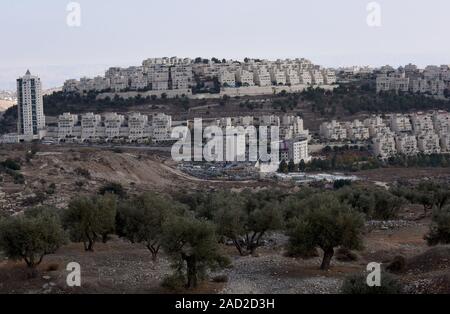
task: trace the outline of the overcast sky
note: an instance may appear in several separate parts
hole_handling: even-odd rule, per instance
[[[402,64],[412,62],[422,66],[429,64],[450,64],[450,0],[379,0],[381,11],[381,27],[370,27],[367,23],[367,0],[182,0],[78,0],[81,7],[81,27],[69,27],[66,22],[67,15],[66,6],[71,1],[59,0],[0,0],[0,89],[14,87],[16,75],[24,73],[27,68],[41,76],[46,87],[58,86],[66,78],[101,73],[108,66],[139,65],[144,58],[163,56],[196,57],[196,56],[241,59],[251,57],[274,59],[279,58],[305,57],[324,66]]]

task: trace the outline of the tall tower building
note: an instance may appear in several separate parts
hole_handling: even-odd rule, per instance
[[[22,136],[24,140],[40,139],[42,136],[42,132],[45,128],[45,118],[43,110],[43,100],[41,82],[39,77],[31,75],[29,69],[24,76],[17,79],[17,95],[18,117],[18,134]]]

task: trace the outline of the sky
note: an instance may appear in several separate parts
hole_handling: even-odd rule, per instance
[[[67,5],[72,1],[60,0],[0,0],[0,89],[14,89],[16,77],[25,73],[28,68],[35,74],[41,76],[44,86],[48,88],[61,85],[65,79],[100,74],[110,66],[139,65],[144,58],[166,56],[241,59],[247,57],[271,59],[305,57],[317,64],[332,67],[355,65],[403,65],[411,62],[423,66],[430,64],[450,64],[450,42],[449,38],[450,22],[450,0],[377,0],[378,9],[368,8],[369,0],[168,0],[76,0],[80,7],[80,27],[72,27],[67,24]],[[368,16],[375,17],[377,27],[367,22]]]

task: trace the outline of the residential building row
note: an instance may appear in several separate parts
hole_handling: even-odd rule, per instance
[[[324,139],[328,140],[341,141],[347,140],[356,141],[371,141],[374,155],[384,158],[390,157],[398,153],[406,155],[414,155],[420,152],[425,154],[429,154],[445,152],[450,152],[450,113],[443,111],[426,112],[418,112],[410,114],[390,114],[383,118],[380,116],[373,116],[366,119],[364,121],[356,120],[349,122],[339,122],[335,120],[322,123],[320,127],[320,136]]]
[[[377,75],[376,82],[376,86],[377,92],[389,91],[418,93],[423,94],[428,94],[442,97],[445,95],[445,91],[450,88],[450,68],[448,65],[436,66],[431,65],[426,67],[425,69],[418,69],[416,65],[409,64],[396,70],[392,68],[386,68]]]
[[[116,67],[109,68],[104,75],[91,78],[72,79],[65,82],[63,88],[63,92],[82,93],[93,91],[97,92],[154,91],[176,90],[188,91],[199,82],[217,79],[222,87],[245,87],[258,86],[262,87],[276,85],[333,85],[336,81],[336,76],[333,70],[320,67],[305,59],[291,59],[271,61],[267,60],[247,59],[243,62],[231,60],[216,61],[208,60],[194,60],[187,58],[152,58],[144,60],[141,66],[134,66],[126,68]]]

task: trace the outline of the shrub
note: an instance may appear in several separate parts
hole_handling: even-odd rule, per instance
[[[20,164],[16,161],[11,159],[7,159],[1,163],[2,166],[11,170],[18,171],[22,168],[21,167]]]
[[[341,293],[344,294],[396,294],[401,293],[401,287],[397,280],[392,275],[383,272],[381,275],[381,286],[377,286],[371,287],[367,285],[366,280],[367,273],[355,274],[346,277],[341,288]]]

